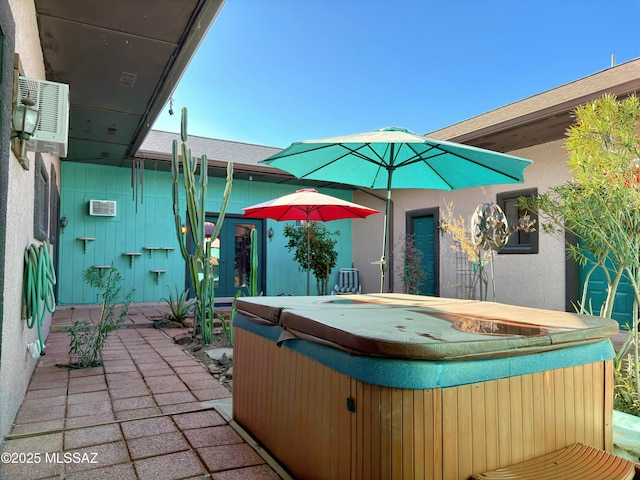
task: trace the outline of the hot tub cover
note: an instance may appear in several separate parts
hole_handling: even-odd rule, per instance
[[[618,331],[618,325],[615,321],[573,313],[529,308],[496,303],[399,294],[368,294],[344,297],[253,297],[238,299],[237,307],[249,320],[280,326],[283,330],[282,341],[298,338],[335,347],[354,354],[431,360],[498,357],[502,356],[527,354],[564,348],[599,341],[610,337]]]

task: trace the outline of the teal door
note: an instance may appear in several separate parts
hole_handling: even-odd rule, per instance
[[[248,295],[248,291],[251,269],[250,261],[251,247],[250,235],[252,230],[257,230],[258,264],[258,292],[265,290],[261,283],[263,261],[260,254],[264,236],[262,220],[226,217],[218,239],[216,250],[212,249],[212,253],[218,254],[219,276],[215,287],[216,297],[233,297],[239,289],[244,295]]]
[[[422,253],[421,270],[426,272],[426,278],[421,281],[418,291],[420,295],[439,296],[439,279],[438,256],[439,245],[437,233],[437,218],[439,218],[438,209],[426,209],[408,213],[407,218],[408,233],[413,235],[415,249],[416,248]]]
[[[621,328],[632,322],[633,297],[633,290],[629,280],[625,275],[623,275],[614,299],[614,305],[612,318],[618,322]],[[591,306],[593,315],[599,315],[602,306],[606,298],[607,283],[605,274],[601,268],[599,268],[592,273],[589,279],[586,301],[587,309]],[[586,266],[580,266],[578,275],[579,287],[582,288],[589,270],[593,264],[589,264]],[[610,275],[613,275],[613,266],[610,264],[609,269]]]
[[[212,261],[214,265],[214,285],[216,298],[235,296],[237,291],[241,291],[243,295],[248,295],[248,291],[251,269],[250,259],[251,247],[250,235],[252,230],[257,230],[258,266],[258,292],[264,291],[263,264],[264,222],[259,219],[247,219],[240,217],[226,216],[218,238],[209,240],[211,244]],[[205,221],[215,224],[217,217],[209,214]],[[189,283],[189,277],[187,271],[187,283]]]

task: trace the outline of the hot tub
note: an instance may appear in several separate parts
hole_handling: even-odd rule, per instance
[[[254,297],[238,299],[235,323],[233,419],[253,435],[296,479],[381,478],[432,478],[459,479],[533,458],[578,442],[612,451],[612,361],[614,353],[609,337],[617,332],[617,322],[587,316],[483,302],[394,294],[375,294],[340,297]]]

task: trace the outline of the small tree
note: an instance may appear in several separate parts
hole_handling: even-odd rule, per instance
[[[640,415],[640,376],[638,370],[638,306],[640,302],[640,137],[640,101],[633,95],[620,102],[612,95],[605,95],[601,98],[575,109],[576,123],[569,129],[565,146],[569,156],[569,167],[574,179],[560,186],[552,188],[532,202],[522,204],[537,209],[544,221],[543,230],[563,240],[567,231],[580,239],[577,245],[569,244],[568,249],[575,260],[583,265],[591,264],[583,289],[582,299],[577,305],[579,313],[591,313],[591,308],[585,302],[589,276],[599,267],[604,272],[608,285],[606,299],[600,308],[600,316],[611,319],[616,291],[623,274],[629,279],[634,293],[633,319],[630,336],[616,358],[616,407]],[[633,344],[633,355],[628,359],[626,375],[622,376],[622,363]]]
[[[134,288],[122,296],[121,276],[117,269],[112,267],[105,272],[92,266],[84,272],[84,281],[90,286],[97,289],[101,305],[101,311],[99,320],[95,325],[87,321],[76,321],[68,330],[71,338],[69,353],[77,358],[77,368],[87,368],[102,365],[102,351],[106,343],[109,333],[119,328],[127,317],[129,305],[134,295]]]
[[[310,269],[316,279],[317,291],[319,296],[328,294],[328,281],[330,273],[335,267],[337,263],[338,254],[335,248],[337,241],[331,237],[340,235],[339,231],[329,232],[323,223],[311,222],[309,226],[310,244]],[[286,224],[283,233],[288,240],[287,247],[289,251],[294,253],[294,259],[298,264],[301,271],[307,271],[307,230],[306,226],[297,226],[293,224]]]

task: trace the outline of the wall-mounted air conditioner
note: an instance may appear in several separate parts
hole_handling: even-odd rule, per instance
[[[69,86],[65,84],[23,77],[18,78],[18,99],[22,99],[29,94],[40,114],[38,126],[34,134],[27,143],[28,151],[45,152],[61,157],[66,157],[67,153],[69,121]]]
[[[116,216],[116,201],[102,200],[89,200],[89,215],[94,216],[107,216],[112,217]]]

